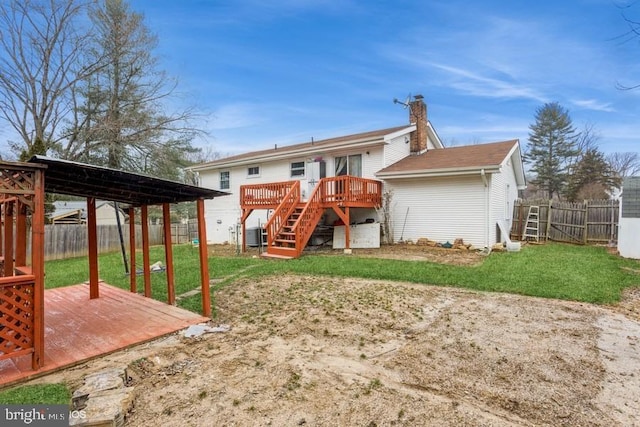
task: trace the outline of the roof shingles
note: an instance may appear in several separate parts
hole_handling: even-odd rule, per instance
[[[379,171],[378,174],[390,174],[406,172],[428,171],[454,169],[469,169],[500,165],[509,153],[518,142],[517,140],[510,140],[501,142],[437,149],[433,149],[419,155],[409,156]]]
[[[409,127],[409,125],[405,125],[373,131],[344,136],[283,146],[277,146],[271,149],[249,152],[223,158],[191,167],[191,169],[200,170],[214,167],[236,161],[247,160],[277,154],[293,153],[298,151],[339,146],[357,141],[369,140],[378,138],[382,138],[387,135]]]

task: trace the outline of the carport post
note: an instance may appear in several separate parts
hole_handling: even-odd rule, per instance
[[[130,291],[134,293],[137,292],[137,285],[136,280],[137,276],[136,259],[136,241],[135,236],[136,232],[135,225],[135,208],[130,206],[128,210],[129,216],[129,231],[130,253]]]
[[[32,369],[36,370],[42,367],[44,363],[45,330],[44,319],[44,275],[45,215],[45,186],[44,181],[45,177],[45,173],[43,169],[38,169],[34,171],[35,178],[34,181],[34,193],[32,215],[31,235],[32,239],[31,252],[31,259],[32,271],[35,279],[34,290],[34,325],[33,340],[34,352],[32,356]]]
[[[163,203],[163,222],[164,238],[165,252],[168,299],[168,304],[175,305],[175,288],[174,271],[172,245],[171,232],[170,207],[170,203]]]
[[[88,244],[89,272],[90,295],[90,299],[94,299],[99,298],[99,284],[98,255],[97,232],[96,203],[95,197],[87,197],[87,210]]]
[[[202,304],[203,317],[211,317],[211,308],[209,280],[208,260],[206,231],[206,227],[204,209],[204,199],[200,198],[197,201],[197,205],[199,253],[200,257],[201,284]]]
[[[144,204],[141,208],[142,241],[143,261],[144,289],[144,293],[145,297],[152,297],[151,284],[150,265],[149,242],[149,235],[148,212],[148,206]]]

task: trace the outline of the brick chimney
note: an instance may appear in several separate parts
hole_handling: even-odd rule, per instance
[[[411,154],[418,154],[427,150],[427,110],[426,105],[423,101],[423,95],[415,95],[413,101],[409,102],[409,122],[416,125],[416,131],[412,132],[410,136],[410,150]]]

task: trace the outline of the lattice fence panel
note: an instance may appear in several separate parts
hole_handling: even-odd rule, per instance
[[[12,353],[21,352],[33,348],[33,309],[34,283],[24,284],[4,286],[0,287],[0,360],[10,357]]]
[[[33,210],[33,196],[35,193],[35,186],[34,175],[32,171],[23,170],[16,168],[0,168],[0,196],[6,197],[15,196],[24,204]]]

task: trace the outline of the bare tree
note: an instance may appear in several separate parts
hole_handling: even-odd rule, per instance
[[[607,160],[613,170],[619,178],[623,179],[630,176],[640,175],[640,156],[638,152],[614,152],[616,153],[611,153],[607,156]]]
[[[7,121],[19,137],[21,141],[12,141],[9,146],[22,160],[34,154],[45,154],[62,137],[60,133],[61,125],[70,109],[71,90],[75,84],[95,71],[96,63],[86,63],[85,49],[88,35],[82,29],[81,19],[86,2],[82,0],[5,0],[0,3],[0,107],[0,116]]]
[[[622,17],[627,25],[627,31],[618,36],[617,38],[622,43],[633,41],[640,37],[640,22],[636,18],[632,18],[629,13],[632,7],[636,6],[637,2],[634,1],[626,4],[621,3],[617,5],[621,10]],[[617,82],[616,85],[617,89],[622,90],[634,90],[640,88],[640,84],[627,85]]]
[[[151,33],[145,25],[143,15],[131,11],[125,0],[104,0],[90,11],[90,16],[95,28],[91,52],[92,58],[102,61],[100,70],[74,86],[74,113],[71,120],[69,137],[59,148],[60,156],[69,159],[86,161],[111,167],[146,172],[176,179],[179,169],[189,164],[188,155],[199,151],[191,146],[192,139],[199,131],[188,123],[196,116],[189,109],[169,114],[165,114],[163,103],[174,95],[177,83],[157,67],[157,60],[152,53],[157,44],[157,37]]]
[[[568,166],[569,175],[573,173],[577,164],[580,162],[586,153],[591,152],[598,149],[597,145],[600,139],[600,135],[593,123],[589,122],[585,123],[583,128],[577,136],[575,141],[576,155],[569,159]]]

